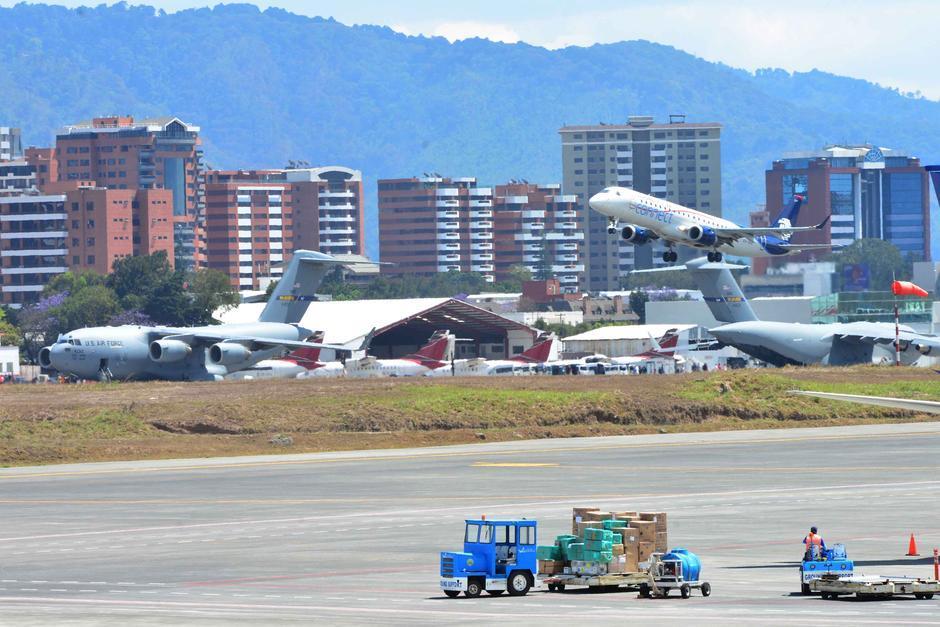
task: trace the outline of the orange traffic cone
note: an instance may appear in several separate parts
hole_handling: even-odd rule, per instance
[[[917,549],[915,538],[913,532],[910,537],[908,553],[905,555],[910,556],[919,556]]]

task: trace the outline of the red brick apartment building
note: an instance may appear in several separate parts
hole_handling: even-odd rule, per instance
[[[381,261],[396,264],[382,268],[385,273],[429,275],[450,270],[480,272],[490,283],[504,279],[513,265],[523,265],[536,275],[547,268],[561,283],[565,292],[579,292],[584,269],[581,245],[583,238],[583,218],[574,195],[561,195],[559,185],[539,185],[528,183],[513,183],[491,187],[480,187],[474,177],[454,178],[426,176],[422,178],[384,179],[378,182],[378,195]]]
[[[209,171],[206,185],[206,250],[208,267],[228,274],[234,287],[243,290],[259,289],[261,278],[281,276],[283,264],[296,249],[311,249],[330,254],[364,254],[364,222],[361,172],[340,166],[276,170]]]
[[[68,181],[93,181],[97,186],[117,190],[169,190],[172,194],[172,203],[175,259],[178,266],[186,268],[199,267],[205,262],[201,241],[201,218],[205,207],[201,141],[198,126],[188,124],[173,116],[140,120],[128,116],[110,116],[97,118],[63,127],[56,135],[55,164],[47,163],[51,180]],[[41,151],[33,152],[33,161],[40,166],[49,158]]]

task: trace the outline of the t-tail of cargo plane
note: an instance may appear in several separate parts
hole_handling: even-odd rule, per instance
[[[726,323],[754,321],[758,319],[731,273],[731,269],[744,269],[744,266],[719,262],[708,262],[705,257],[689,260],[685,265],[702,294],[705,301],[715,319]]]
[[[330,256],[316,251],[299,250],[294,253],[283,275],[276,286],[259,318],[259,322],[276,322],[292,324],[298,324],[303,317],[310,302],[315,299],[315,292],[327,273],[344,262]]]

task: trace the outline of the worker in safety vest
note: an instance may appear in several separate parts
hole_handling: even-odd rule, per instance
[[[817,533],[817,529],[814,525],[810,530],[809,534],[805,537],[803,542],[805,547],[805,559],[810,560],[821,557],[822,551],[826,549],[825,543],[821,536]]]

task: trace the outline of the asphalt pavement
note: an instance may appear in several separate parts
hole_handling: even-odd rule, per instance
[[[8,624],[267,624],[283,622],[418,624],[504,622],[553,624],[603,620],[651,620],[754,624],[940,624],[940,600],[830,601],[797,595],[801,541],[810,525],[817,525],[827,542],[844,542],[860,573],[932,576],[932,547],[939,545],[940,423],[835,428],[529,441],[423,449],[219,459],[67,465],[0,470],[0,623]],[[445,598],[438,589],[438,551],[460,549],[465,517],[525,517],[537,519],[542,543],[569,529],[572,506],[668,512],[670,544],[697,552],[714,590],[710,598],[641,600],[636,593],[531,592],[527,597]],[[915,533],[923,558],[905,557],[910,533]]]

